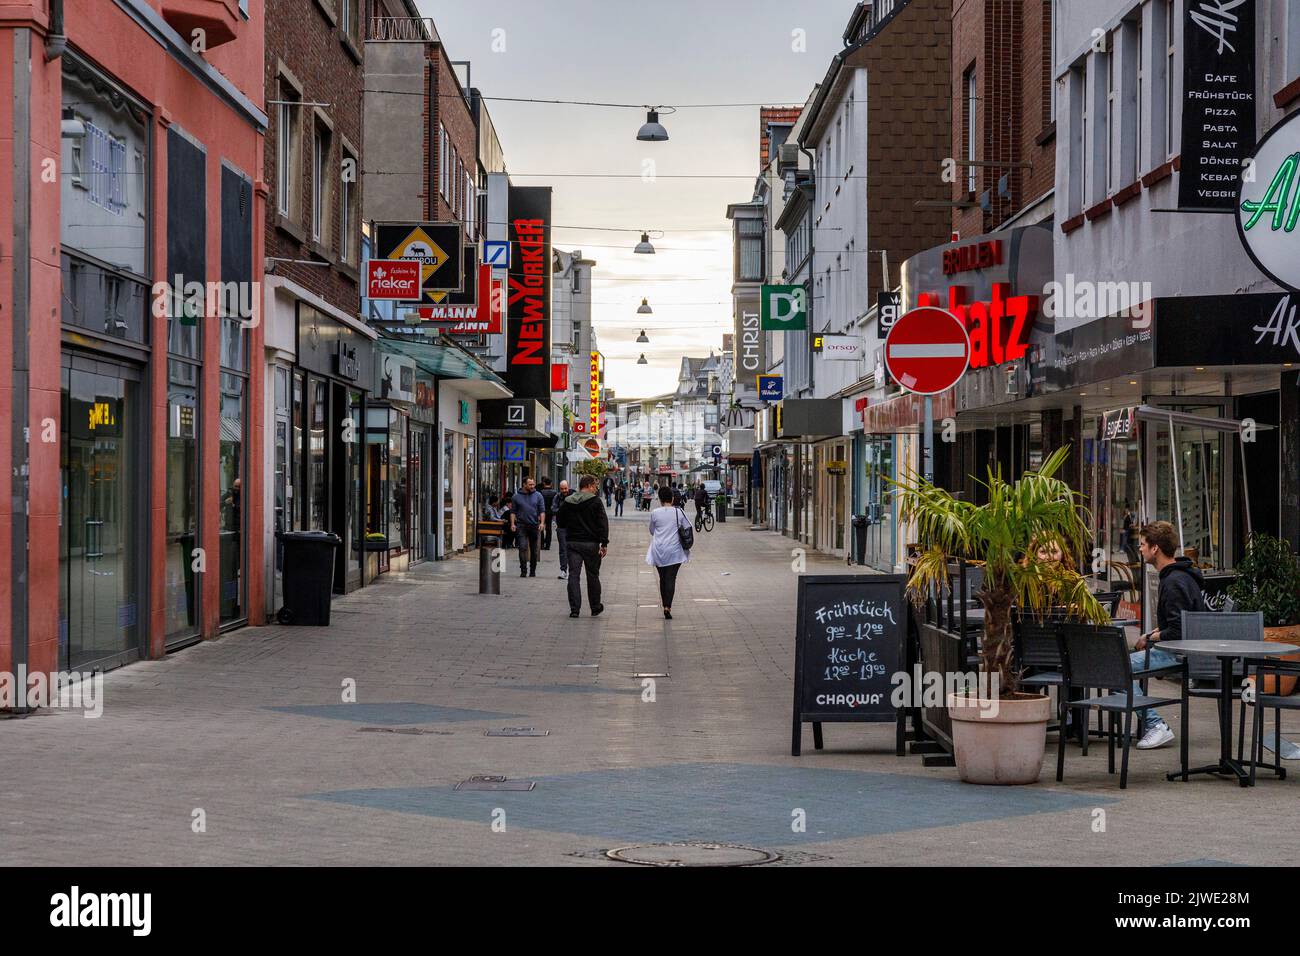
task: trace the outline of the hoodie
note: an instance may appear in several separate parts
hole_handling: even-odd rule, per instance
[[[603,502],[599,496],[591,492],[578,491],[563,499],[558,510],[556,518],[557,527],[565,529],[567,542],[592,542],[607,546],[609,540],[608,519]]]
[[[1159,590],[1156,614],[1156,621],[1160,631],[1160,641],[1181,640],[1181,611],[1203,611],[1207,609],[1202,593],[1203,577],[1199,569],[1195,567],[1187,557],[1179,557],[1159,572]]]

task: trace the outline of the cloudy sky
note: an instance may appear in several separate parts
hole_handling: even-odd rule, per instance
[[[639,143],[634,137],[645,116],[637,110],[492,101],[493,96],[641,104],[802,104],[842,43],[841,35],[855,4],[850,0],[654,0],[417,0],[422,12],[432,17],[453,59],[471,61],[471,83],[482,91],[503,143],[508,169],[515,184],[554,186],[555,244],[595,259],[594,323],[608,366],[607,382],[621,396],[648,395],[673,389],[682,354],[700,355],[721,347],[722,334],[731,328],[730,301],[731,244],[726,204],[749,200],[758,170],[758,107],[688,108],[660,117],[671,137],[667,143]],[[634,255],[631,250],[643,229],[661,231],[654,256]],[[636,315],[642,296],[649,299],[654,315]],[[633,341],[644,325],[652,342],[646,347]],[[650,365],[635,365],[643,350]]]

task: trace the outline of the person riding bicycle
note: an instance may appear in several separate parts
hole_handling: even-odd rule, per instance
[[[703,483],[700,483],[696,488],[694,495],[694,500],[697,515],[702,515],[708,513],[711,508],[711,499]]]

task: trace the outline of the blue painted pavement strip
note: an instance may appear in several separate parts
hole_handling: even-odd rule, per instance
[[[589,693],[627,695],[639,695],[642,691],[638,688],[601,686],[597,685],[553,684],[545,685],[516,685],[503,684],[497,685],[500,689],[565,694],[584,694]]]
[[[627,841],[703,840],[773,846],[840,840],[1071,810],[1089,811],[1115,799],[1036,787],[978,787],[951,781],[889,773],[718,763],[695,763],[631,769],[612,769],[536,778],[538,787],[532,792],[454,792],[454,781],[431,787],[351,790],[315,793],[306,798],[351,806],[480,823],[490,823],[493,808],[505,808],[508,826]],[[793,809],[806,810],[806,833],[792,832]]]
[[[525,715],[422,704],[413,702],[379,702],[344,704],[273,706],[264,709],[290,714],[359,722],[384,726],[515,719]]]

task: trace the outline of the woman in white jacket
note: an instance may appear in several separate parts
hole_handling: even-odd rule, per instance
[[[665,486],[659,490],[660,506],[651,512],[649,525],[650,541],[645,562],[657,568],[664,619],[672,619],[671,609],[677,576],[680,566],[689,560],[689,552],[681,546],[679,527],[691,527],[682,509],[672,506],[673,494],[672,489]]]

